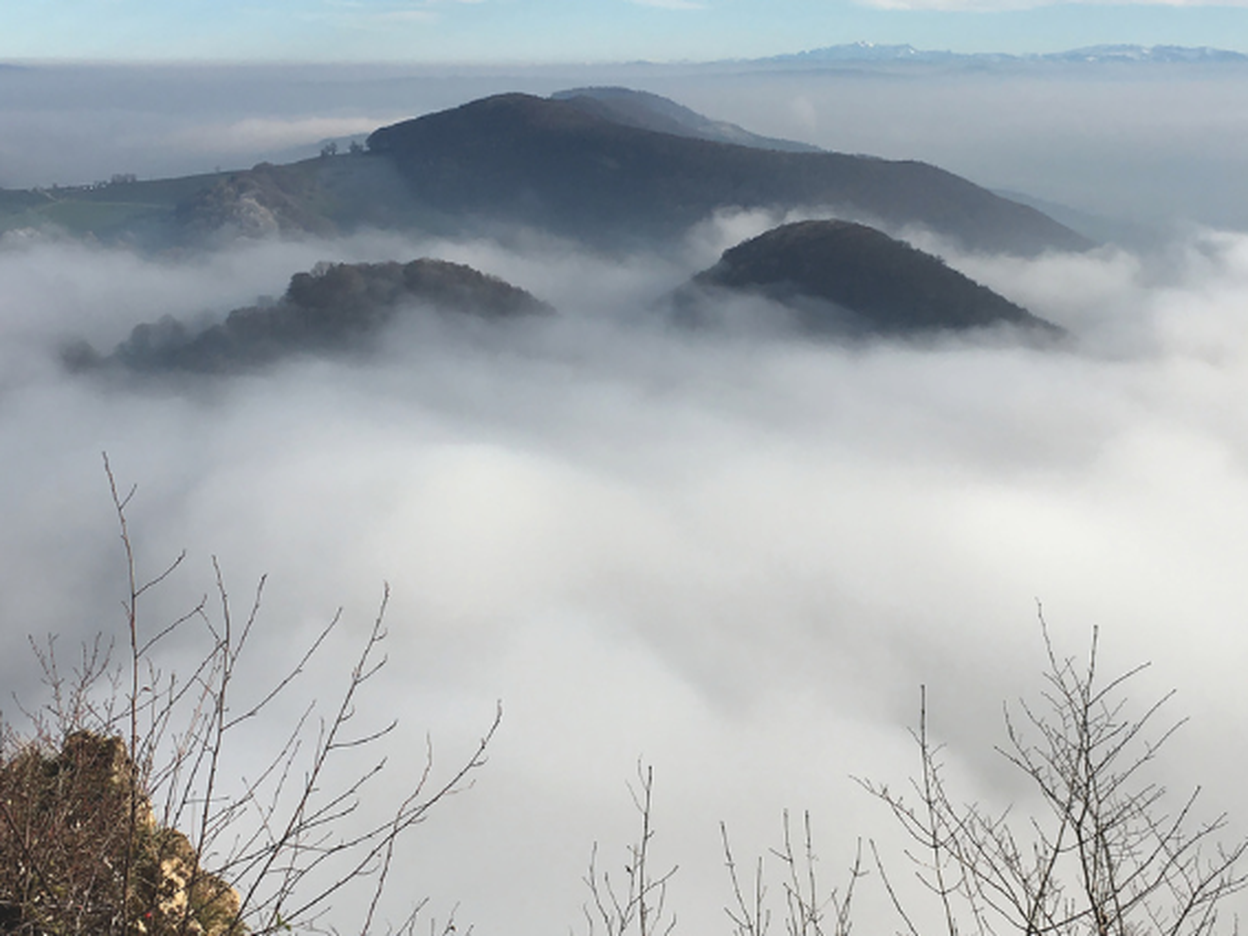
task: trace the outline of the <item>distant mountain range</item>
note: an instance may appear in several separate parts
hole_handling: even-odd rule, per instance
[[[936,65],[1049,64],[1125,64],[1129,63],[1194,64],[1248,64],[1248,55],[1235,51],[1206,47],[1189,47],[1170,45],[1147,46],[1123,44],[1099,45],[1051,53],[1016,54],[998,53],[957,53],[949,51],[921,50],[907,44],[895,45],[878,45],[867,41],[812,49],[806,51],[751,60],[763,64],[796,65],[823,65],[881,63],[910,63]]]

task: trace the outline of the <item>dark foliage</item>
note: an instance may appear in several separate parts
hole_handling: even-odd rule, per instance
[[[696,277],[675,296],[682,315],[695,323],[716,289],[759,293],[791,307],[802,328],[815,333],[905,334],[977,328],[1001,324],[1023,326],[1057,337],[1061,330],[949,267],[940,259],[864,225],[840,221],[805,221],[781,226],[727,250],[717,264]]]
[[[294,274],[285,295],[278,302],[235,309],[224,321],[195,333],[170,315],[153,324],[138,325],[108,358],[100,358],[84,347],[65,354],[66,364],[76,369],[113,365],[137,371],[223,372],[262,365],[291,354],[370,350],[387,325],[405,310],[421,309],[495,319],[548,312],[552,309],[526,291],[462,264],[424,258],[407,263],[320,264],[310,272]]]

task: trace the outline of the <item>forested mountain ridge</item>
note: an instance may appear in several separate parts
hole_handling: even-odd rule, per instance
[[[549,99],[511,92],[377,129],[363,145],[286,165],[260,164],[251,169],[145,182],[128,177],[97,185],[0,194],[0,228],[53,226],[73,233],[160,250],[210,245],[241,236],[334,236],[370,226],[436,236],[474,235],[510,225],[539,230],[604,249],[658,250],[684,236],[689,227],[724,209],[804,210],[866,222],[895,231],[910,225],[925,227],[971,250],[1029,255],[1049,250],[1085,250],[1092,242],[1034,208],[1003,198],[965,179],[927,163],[821,151],[782,151],[771,146],[802,145],[760,137],[725,122],[711,120],[658,96],[618,89],[579,89]]]

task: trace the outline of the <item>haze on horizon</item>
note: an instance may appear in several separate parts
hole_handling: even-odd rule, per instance
[[[999,75],[775,74],[634,65],[550,66],[70,64],[41,61],[0,76],[0,186],[68,183],[123,172],[168,175],[314,152],[320,142],[506,89],[545,93],[587,82],[646,88],[755,131],[854,152],[920,159],[1120,224],[1148,224],[1147,244],[1025,259],[964,254],[922,230],[907,235],[955,267],[1079,336],[1062,354],[971,338],[850,348],[761,334],[674,338],[647,313],[653,298],[781,217],[727,212],[703,221],[672,251],[611,256],[527,230],[451,241],[369,230],[341,240],[242,241],[212,252],[150,256],[34,230],[0,235],[0,516],[0,687],[28,698],[36,692],[26,635],[56,634],[63,648],[120,623],[121,559],[98,453],[107,451],[122,483],[139,485],[130,518],[142,563],[152,569],[187,547],[187,565],[150,606],[155,623],[212,590],[210,556],[218,556],[235,596],[269,575],[256,664],[265,669],[341,605],[348,628],[307,688],[321,695],[391,583],[389,665],[368,719],[400,718],[399,772],[419,764],[430,731],[440,765],[477,740],[501,697],[505,723],[475,788],[440,808],[399,858],[397,904],[423,896],[483,934],[579,929],[589,847],[619,865],[634,824],[626,785],[640,757],[656,769],[657,861],[681,865],[670,896],[686,933],[728,926],[717,822],[727,820],[743,857],[776,845],[781,809],[811,809],[828,881],[849,863],[857,836],[877,837],[904,874],[890,819],[849,777],[904,783],[915,767],[908,735],[923,683],[954,780],[969,798],[1002,806],[1025,794],[997,756],[1001,703],[1041,689],[1037,598],[1062,652],[1079,655],[1099,627],[1107,672],[1152,659],[1137,696],[1177,687],[1172,714],[1193,716],[1159,771],[1176,791],[1201,783],[1210,814],[1226,809],[1241,834],[1244,625],[1248,514],[1248,201],[1237,183],[1248,148],[1243,72],[1189,69]],[[305,359],[235,379],[102,384],[61,369],[56,351],[76,337],[106,349],[162,314],[209,318],[283,290],[290,276],[321,261],[407,260],[421,255],[465,262],[528,289],[561,314],[496,330],[417,318],[373,362]],[[1087,6],[975,12],[823,5],[854,33],[931,47],[976,22],[975,46],[1065,48],[1099,40],[1231,45],[1247,14],[1241,7]],[[482,42],[540,8],[525,29],[584,21],[606,34],[616,23],[572,9],[486,2],[319,9],[424,14],[389,18],[396,38],[490,21]],[[5,58],[148,58],[169,13],[143,15],[123,2],[96,45],[39,51],[32,28],[6,33]],[[627,39],[721,12],[741,29],[759,23],[761,4],[619,4]],[[273,61],[288,54],[269,39],[279,8],[253,5],[240,54]],[[896,926],[879,893],[863,901],[860,930]],[[235,765],[245,772],[275,740],[259,729]],[[771,38],[768,53],[809,47],[810,18],[792,17],[806,39]],[[522,58],[553,58],[540,44],[522,44]],[[45,27],[70,8],[44,3]],[[320,58],[316,43],[289,57]]]

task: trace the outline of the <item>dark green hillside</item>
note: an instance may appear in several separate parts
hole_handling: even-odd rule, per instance
[[[90,234],[104,241],[119,239],[146,245],[167,244],[178,235],[176,206],[215,184],[222,176],[217,173],[162,180],[111,182],[86,186],[56,187],[33,190],[0,190],[0,231],[22,228],[59,228],[76,235]]]
[[[79,371],[114,366],[141,372],[226,372],[260,366],[296,353],[329,354],[370,349],[386,326],[405,310],[423,309],[497,319],[552,311],[524,290],[462,264],[425,258],[406,263],[321,264],[308,273],[294,274],[283,298],[273,303],[236,309],[222,322],[197,332],[168,315],[157,323],[140,325],[106,358],[83,346],[65,353],[66,364]]]
[[[5,216],[22,212],[35,208],[45,203],[47,199],[35,191],[27,190],[0,189],[0,216]]]
[[[949,267],[939,259],[867,226],[839,221],[808,221],[781,226],[726,251],[715,266],[699,274],[676,295],[679,306],[695,321],[720,290],[761,294],[792,308],[803,328],[816,333],[875,334],[894,335],[970,329],[1003,324],[1023,326],[1057,337],[1062,330]]]
[[[157,249],[241,236],[264,236],[276,233],[333,235],[367,224],[386,227],[434,229],[437,221],[411,199],[406,183],[387,161],[358,156],[313,159],[281,166],[261,163],[251,169],[159,180],[122,182],[32,190],[0,190],[0,230],[56,227],[74,235],[91,235],[103,241],[120,241]]]
[[[930,165],[832,153],[779,152],[655,132],[617,123],[568,102],[508,93],[380,129],[368,137],[369,150],[390,160],[409,182],[414,198],[440,211],[535,225],[582,239],[648,241],[677,235],[718,208],[826,206],[839,212],[870,216],[890,226],[916,222],[955,239],[971,249],[1033,254],[1046,249],[1085,249],[1091,242],[1034,209],[1003,199],[964,179]]]

